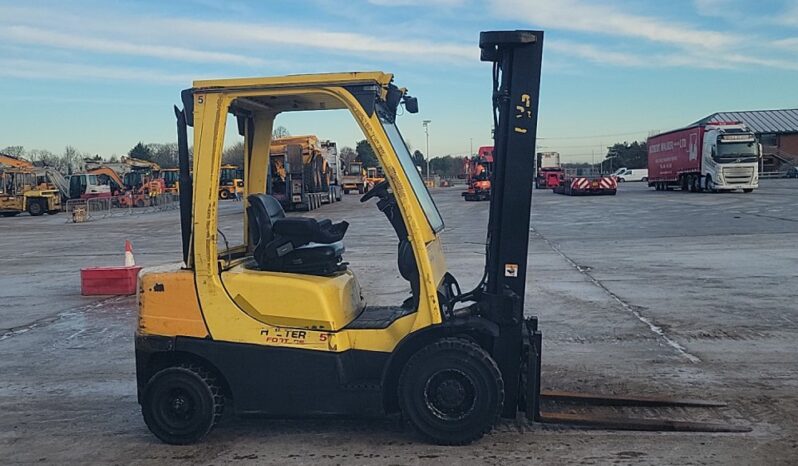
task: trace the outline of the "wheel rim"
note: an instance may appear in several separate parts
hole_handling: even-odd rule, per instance
[[[452,369],[444,369],[435,373],[428,379],[424,389],[424,400],[427,407],[434,416],[445,421],[459,421],[465,419],[475,410],[476,402],[476,386],[472,378],[460,370]]]
[[[159,422],[162,425],[172,432],[185,432],[193,429],[200,410],[198,407],[199,404],[195,393],[183,387],[173,387],[166,390],[158,400],[155,412]]]

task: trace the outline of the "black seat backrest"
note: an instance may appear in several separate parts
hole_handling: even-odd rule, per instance
[[[285,217],[284,211],[278,200],[272,196],[262,193],[248,195],[249,206],[247,209],[249,221],[249,243],[253,249],[262,242],[266,244],[270,242],[274,239],[274,234],[272,227],[275,221]]]

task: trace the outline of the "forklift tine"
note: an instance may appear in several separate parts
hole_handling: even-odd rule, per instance
[[[616,406],[683,407],[724,407],[728,405],[722,402],[702,400],[676,399],[655,397],[632,397],[613,395],[604,395],[552,390],[545,390],[540,393],[541,400],[572,402],[597,405]]]
[[[752,431],[750,427],[737,426],[724,424],[673,420],[667,419],[644,419],[638,418],[604,417],[565,413],[551,413],[541,412],[536,422],[555,424],[566,424],[585,427],[591,427],[599,429],[637,431],[699,432],[718,433],[742,433]]]

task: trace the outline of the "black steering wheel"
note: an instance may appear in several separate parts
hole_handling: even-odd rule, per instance
[[[382,198],[383,196],[387,195],[387,191],[389,187],[389,184],[387,180],[384,180],[377,184],[360,198],[360,202],[366,202],[374,197],[378,197]]]

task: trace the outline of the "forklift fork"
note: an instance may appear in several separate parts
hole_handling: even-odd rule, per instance
[[[630,418],[618,416],[605,416],[594,414],[582,414],[542,411],[541,401],[558,402],[591,406],[636,407],[669,408],[675,407],[692,408],[709,408],[726,407],[726,403],[713,401],[659,397],[634,397],[614,395],[606,395],[550,390],[542,391],[540,387],[542,338],[537,326],[537,317],[532,317],[525,320],[525,376],[524,396],[526,416],[529,421],[545,424],[559,424],[600,429],[634,431],[652,431],[730,433],[751,432],[750,427],[718,423],[686,421],[656,418]]]

